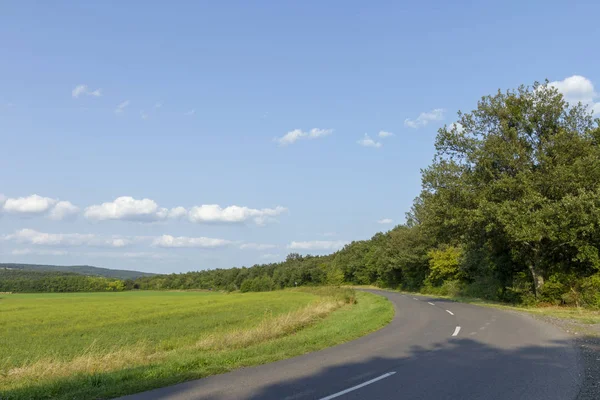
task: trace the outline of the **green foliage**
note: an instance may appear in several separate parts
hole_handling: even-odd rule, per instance
[[[582,291],[582,298],[584,305],[596,309],[600,309],[600,273],[598,273],[582,281],[581,285]]]
[[[441,248],[432,250],[428,253],[429,259],[429,274],[426,280],[426,284],[430,284],[437,287],[446,281],[456,281],[459,277],[459,269],[462,253],[460,248],[453,246],[442,246]]]
[[[251,279],[246,279],[242,284],[240,290],[242,292],[264,292],[274,290],[275,285],[272,279],[268,276],[262,276]]]
[[[600,129],[587,110],[581,105],[568,105],[557,90],[545,84],[536,84],[532,87],[524,87],[482,98],[476,110],[466,114],[459,113],[458,124],[440,129],[436,141],[436,154],[433,164],[423,172],[423,191],[410,216],[436,242],[443,245],[460,244],[466,252],[461,279],[471,286],[484,276],[498,282],[497,291],[500,299],[516,302],[535,302],[535,297],[554,303],[578,292],[574,287],[565,288],[562,278],[548,283],[549,277],[558,273],[584,280],[599,269],[600,221]],[[445,279],[434,273],[429,279],[437,284]]]
[[[61,292],[92,292],[115,291],[121,291],[125,290],[125,283],[120,280],[101,277],[86,276],[72,273],[45,271],[18,269],[0,269],[0,292],[31,293],[40,293],[44,292],[48,293]]]
[[[344,282],[344,275],[341,269],[333,267],[327,272],[326,284],[331,285],[342,285]]]

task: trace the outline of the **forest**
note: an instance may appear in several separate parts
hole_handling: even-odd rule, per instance
[[[70,292],[91,292],[120,291],[128,289],[133,289],[134,285],[132,280],[126,281],[96,276],[88,276],[75,273],[52,271],[44,271],[0,268],[0,292],[37,293]]]
[[[239,268],[207,270],[179,274],[144,276],[122,283],[121,289],[205,289],[248,292],[309,285],[368,285],[442,295],[465,296],[521,304],[563,304],[600,308],[600,119],[594,119],[590,111],[582,104],[568,104],[559,92],[545,82],[497,93],[481,98],[475,110],[458,114],[457,122],[440,128],[435,143],[435,154],[431,165],[422,170],[422,190],[407,213],[406,223],[366,240],[353,242],[331,255],[321,256],[289,254],[284,262]],[[64,274],[47,279],[59,280],[80,279]]]

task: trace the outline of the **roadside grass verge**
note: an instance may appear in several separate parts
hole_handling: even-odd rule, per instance
[[[315,288],[276,292],[239,294],[193,294],[208,297],[201,304],[206,308],[212,303],[226,302],[217,308],[219,315],[202,314],[203,319],[220,319],[223,313],[238,315],[238,319],[226,318],[227,323],[197,332],[195,336],[178,337],[177,330],[172,330],[158,341],[140,340],[122,347],[90,346],[83,351],[73,352],[68,356],[62,356],[21,359],[19,364],[9,358],[0,359],[0,399],[87,399],[110,398],[225,372],[241,367],[261,364],[299,355],[351,340],[381,328],[393,319],[393,307],[385,298],[347,289]],[[263,306],[273,301],[278,305],[285,301],[294,305],[264,312],[250,321],[244,318],[244,307],[251,313],[256,301]],[[165,301],[161,296],[168,292],[155,292],[158,306]],[[109,328],[118,331],[121,325],[116,323]],[[160,320],[155,323],[155,329],[161,329]],[[178,322],[172,318],[169,323]]]
[[[600,324],[600,311],[581,307],[557,306],[549,305],[527,306],[511,305],[503,303],[468,297],[460,296],[447,296],[417,292],[400,291],[375,287],[370,285],[360,286],[347,286],[356,289],[371,289],[389,291],[430,297],[447,299],[458,302],[496,308],[501,309],[528,313],[543,318],[551,318],[563,320],[579,324],[590,325]]]
[[[441,296],[425,294],[421,294],[426,296],[449,299],[459,302],[473,304],[483,306],[515,311],[524,312],[541,317],[547,317],[565,320],[572,322],[591,325],[600,323],[600,311],[579,307],[541,305],[535,306],[519,306],[511,305],[474,298],[455,296]]]

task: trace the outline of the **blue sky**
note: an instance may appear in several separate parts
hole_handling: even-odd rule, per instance
[[[246,265],[282,260],[289,251],[325,255],[351,240],[364,239],[404,221],[404,214],[420,191],[420,170],[431,162],[436,129],[456,120],[456,110],[472,110],[482,95],[548,78],[572,100],[580,100],[600,112],[600,79],[597,18],[600,8],[597,2],[381,2],[64,2],[13,1],[0,5],[0,140],[0,261],[57,264],[84,264],[158,272],[175,272]]]

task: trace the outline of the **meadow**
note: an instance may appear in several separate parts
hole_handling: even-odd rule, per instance
[[[0,399],[73,398],[109,398],[229,371],[240,367],[260,364],[294,356],[351,340],[384,326],[393,317],[393,306],[384,298],[347,289],[319,288],[306,290],[289,290],[260,293],[226,293],[170,291],[143,291],[112,293],[26,294],[0,295]]]

